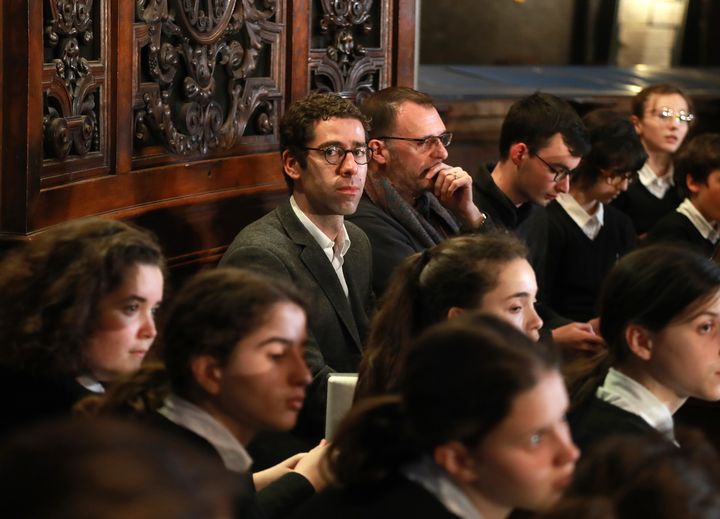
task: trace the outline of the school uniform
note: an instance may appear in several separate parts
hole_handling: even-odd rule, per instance
[[[589,215],[571,195],[562,193],[547,207],[548,223],[548,241],[543,300],[561,315],[580,322],[585,322],[597,316],[596,303],[601,286],[608,273],[617,260],[635,247],[636,235],[629,217],[613,207],[600,204],[595,214]]]
[[[718,232],[718,222],[710,222],[703,216],[689,199],[685,199],[675,210],[664,217],[648,232],[647,243],[674,243],[689,246],[704,256],[712,257],[720,236]]]

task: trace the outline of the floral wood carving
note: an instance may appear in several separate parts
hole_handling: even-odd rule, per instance
[[[93,43],[92,17],[93,0],[50,0],[48,11],[49,17],[45,24],[46,49],[50,50],[54,58],[50,60],[55,69],[51,80],[45,84],[45,96],[43,126],[46,158],[65,159],[73,152],[78,155],[83,156],[100,148],[98,122],[99,117],[96,98],[99,86],[92,72],[88,60],[81,54],[81,45],[89,46]]]
[[[385,57],[381,53],[369,51],[359,40],[375,31],[381,31],[382,20],[372,21],[373,0],[321,0],[322,16],[320,20],[320,34],[324,36],[327,45],[321,58],[312,60],[313,81],[312,88],[316,90],[338,92],[347,97],[355,98],[359,103],[366,96],[372,93],[380,84],[379,74],[386,62]]]
[[[136,0],[136,18],[141,24],[136,32],[141,44],[141,78],[136,93],[135,134],[139,147],[158,139],[171,153],[182,155],[206,155],[213,150],[227,150],[235,146],[252,123],[251,134],[262,135],[273,134],[277,111],[275,104],[281,95],[278,86],[281,82],[279,61],[281,26],[277,0]]]

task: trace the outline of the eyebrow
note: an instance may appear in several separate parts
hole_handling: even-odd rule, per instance
[[[256,347],[258,349],[273,343],[279,343],[285,346],[290,347],[294,344],[292,340],[282,337],[273,336],[266,339],[257,344]]]
[[[341,142],[336,140],[334,141],[330,141],[322,143],[317,146],[318,148],[322,148],[326,147],[333,146],[343,147],[345,145]],[[350,144],[354,147],[362,147],[367,145],[367,142],[354,141]]]
[[[506,299],[507,300],[515,298],[520,298],[525,297],[529,298],[530,297],[530,293],[528,292],[518,292],[508,296]]]

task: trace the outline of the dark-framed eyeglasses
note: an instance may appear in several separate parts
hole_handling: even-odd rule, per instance
[[[607,170],[601,170],[607,183],[612,185],[615,184],[620,184],[626,180],[630,185],[638,179],[638,175],[637,171],[629,171]]]
[[[346,149],[336,145],[331,145],[317,148],[309,147],[301,148],[310,151],[318,151],[322,153],[326,161],[332,165],[338,165],[342,163],[348,153],[352,154],[354,161],[359,165],[367,165],[371,158],[373,150],[366,146],[360,146],[350,149]]]
[[[562,181],[567,178],[571,176],[571,171],[567,168],[563,166],[554,166],[549,163],[537,154],[532,154],[537,158],[551,171],[554,175],[553,181],[557,183]]]
[[[437,143],[439,142],[442,146],[447,148],[451,144],[453,135],[452,132],[445,132],[436,136],[429,136],[421,138],[400,137],[394,136],[384,136],[377,138],[381,140],[398,140],[414,142],[420,147],[424,149],[429,149]]]
[[[688,124],[692,122],[695,117],[693,113],[687,112],[684,110],[676,111],[671,108],[663,106],[659,108],[653,109],[651,112],[662,121],[666,121],[674,119],[678,122],[686,123]]]

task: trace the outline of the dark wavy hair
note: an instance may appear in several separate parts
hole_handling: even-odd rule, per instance
[[[279,133],[280,147],[280,154],[287,150],[296,158],[303,169],[307,166],[307,150],[304,149],[314,137],[314,130],[317,123],[321,121],[333,118],[354,119],[362,123],[366,135],[369,130],[369,122],[365,115],[350,101],[335,93],[319,93],[315,92],[291,104],[280,121]],[[292,191],[295,181],[283,172],[284,177],[290,191]]]
[[[380,303],[379,309],[372,323],[368,341],[359,369],[359,378],[355,395],[356,399],[372,395],[383,394],[397,389],[400,361],[414,339],[426,328],[447,318],[448,312],[453,306],[472,310],[480,305],[484,296],[496,286],[501,267],[511,261],[527,258],[527,247],[515,237],[505,233],[496,232],[482,235],[452,237],[422,253],[418,253],[404,260],[395,272]]]
[[[512,325],[492,316],[467,314],[438,324],[424,332],[409,350],[403,366],[399,394],[370,398],[360,401],[341,424],[327,457],[329,470],[339,484],[350,486],[375,483],[393,475],[405,464],[431,452],[435,447],[450,441],[459,441],[471,448],[475,446],[506,417],[517,395],[535,386],[543,373],[558,369],[558,354],[551,346],[533,341]]]
[[[118,221],[94,218],[66,222],[45,231],[31,241],[9,252],[0,266],[0,334],[3,343],[0,352],[0,363],[11,368],[40,375],[78,376],[87,370],[84,357],[84,349],[98,322],[97,310],[100,299],[119,287],[129,269],[137,265],[154,265],[164,270],[164,259],[157,241],[149,232]]]

